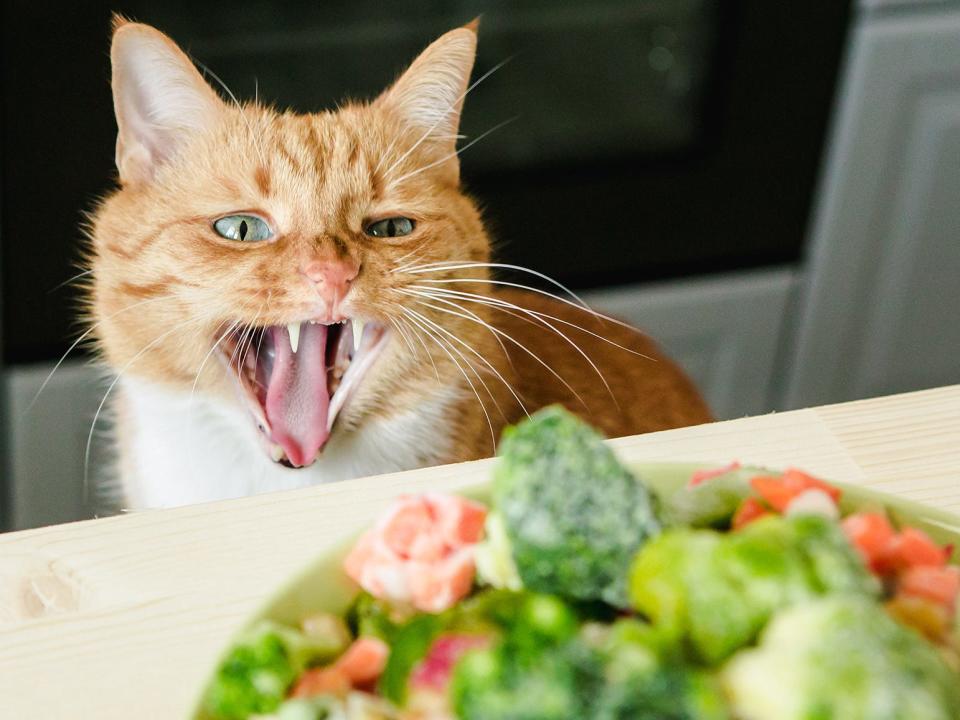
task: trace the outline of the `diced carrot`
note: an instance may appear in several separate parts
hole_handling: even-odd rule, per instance
[[[345,695],[352,689],[350,679],[335,665],[330,667],[309,669],[303,673],[294,686],[290,694],[293,697],[301,698],[324,694]]]
[[[795,468],[789,468],[784,472],[783,479],[788,485],[797,489],[797,493],[813,488],[821,490],[828,494],[835,502],[838,502],[843,492],[837,487]]]
[[[818,489],[828,494],[833,501],[837,502],[841,494],[839,489],[804,472],[791,468],[786,471],[782,477],[770,476],[756,476],[751,479],[750,483],[754,490],[773,508],[782,513],[793,498],[809,489]]]
[[[323,694],[344,695],[355,687],[371,683],[378,679],[384,670],[389,652],[389,648],[381,639],[370,637],[362,637],[355,640],[334,663],[325,667],[309,669],[302,674],[291,692],[292,697],[307,697]]]
[[[356,639],[333,665],[355,685],[370,682],[377,679],[383,671],[389,654],[389,646],[378,638],[365,636]]]
[[[691,477],[687,485],[688,488],[692,488],[707,481],[721,476],[734,471],[741,467],[739,461],[733,461],[730,463],[720,467],[702,469],[694,472]]]
[[[888,547],[896,534],[887,517],[881,513],[857,513],[849,516],[842,521],[842,527],[852,544],[860,551],[869,567],[878,573],[882,568],[882,559]]]
[[[760,501],[752,497],[748,497],[741,502],[732,519],[732,530],[738,530],[751,522],[758,519],[763,516],[772,514]]]
[[[885,553],[884,562],[891,568],[900,569],[918,566],[929,566],[940,567],[946,564],[948,556],[946,551],[932,540],[926,533],[919,529],[906,527],[889,544]]]
[[[750,480],[751,487],[773,508],[779,512],[782,512],[797,493],[785,484],[782,478],[771,476],[756,476]]]
[[[898,579],[898,592],[904,595],[925,598],[948,607],[952,607],[960,590],[960,567],[954,566],[948,566],[938,567],[926,565],[919,565],[905,569]]]
[[[915,629],[932,641],[937,642],[942,641],[946,636],[950,628],[950,613],[944,605],[930,601],[929,599],[898,593],[894,598],[886,603],[886,608],[891,615],[900,622]]]

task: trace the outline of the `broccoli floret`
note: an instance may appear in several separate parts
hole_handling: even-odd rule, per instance
[[[221,664],[214,679],[206,692],[205,705],[209,714],[222,720],[244,719],[253,714],[273,712],[279,706],[293,682],[308,665],[321,663],[331,659],[342,650],[342,646],[334,646],[322,639],[310,638],[291,628],[269,621],[263,621],[248,629],[233,646]]]
[[[588,623],[571,636],[571,612],[544,606],[535,613],[542,616],[537,624],[554,629],[550,632],[531,630],[527,621],[520,620],[495,648],[467,653],[456,666],[450,694],[458,719],[471,720],[726,720],[728,716],[716,681],[702,671],[686,667],[668,658],[667,647],[654,629],[636,620],[621,620],[610,626]]]
[[[873,595],[880,590],[834,522],[812,515],[787,518],[771,517],[756,521],[738,532],[723,535],[709,530],[672,529],[646,545],[638,554],[631,572],[631,598],[635,608],[644,613],[673,638],[686,640],[694,656],[713,665],[754,639],[776,610],[819,595],[846,592]]]
[[[723,682],[738,717],[747,720],[806,720],[810,718],[843,718],[847,720],[944,720],[957,717],[960,710],[960,681],[935,648],[914,631],[895,622],[871,599],[849,595],[835,595],[784,610],[771,621],[758,648],[737,653],[724,669]]]
[[[596,654],[577,637],[577,616],[573,610],[556,596],[530,594],[521,596],[515,615],[508,620],[499,643],[492,648],[470,651],[455,666],[450,688],[452,706],[460,720],[579,720],[588,716],[588,701],[595,696],[599,678]]]
[[[470,651],[456,665],[450,689],[453,709],[460,720],[580,720],[589,717],[589,700],[595,696],[597,680],[595,673],[596,663],[590,651],[577,641],[571,641],[561,646],[544,648],[537,654],[515,655],[507,642],[493,649]]]
[[[626,607],[626,578],[631,558],[647,538],[661,531],[649,491],[617,459],[598,433],[559,406],[552,406],[504,432],[499,450],[500,458],[494,472],[492,500],[505,525],[519,577],[527,589],[583,600],[599,599],[620,607]]]
[[[535,657],[543,646],[556,644],[570,637],[576,632],[578,619],[573,609],[556,597],[525,592],[491,590],[479,594],[441,614],[418,614],[396,630],[391,638],[391,651],[385,669],[378,682],[378,690],[384,697],[401,706],[407,701],[409,676],[416,665],[425,658],[436,640],[445,633],[481,635],[495,639],[506,636],[510,638],[510,651],[514,656]]]
[[[591,720],[725,720],[729,717],[717,681],[711,676],[699,670],[684,666],[671,656],[670,649],[656,629],[635,619],[625,619],[614,623],[600,647],[605,673],[602,688],[593,702]]]

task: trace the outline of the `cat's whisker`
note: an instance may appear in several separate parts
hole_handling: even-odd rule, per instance
[[[266,168],[267,164],[263,151],[262,144],[262,139],[253,129],[243,107],[235,95],[221,78],[216,74],[207,66],[195,58],[191,58],[196,65],[206,74],[213,78],[227,94],[239,112],[254,142],[262,165]],[[258,87],[256,91],[258,95]]]
[[[428,298],[457,308],[462,312],[469,314],[469,318],[488,329],[500,346],[505,356],[509,361],[509,354],[505,346],[498,335],[498,330],[484,321],[479,315],[449,300],[439,298],[416,290],[403,289],[399,291],[406,295],[424,298]]]
[[[496,405],[495,397],[488,387],[474,364],[457,348],[441,336],[437,336],[433,330],[442,330],[437,324],[430,321],[424,316],[411,308],[403,307],[403,312],[408,315],[409,319],[454,352],[461,358],[484,388]]]
[[[416,274],[478,268],[504,269],[526,273],[537,277],[551,284],[564,292],[576,301],[582,308],[592,312],[588,304],[570,288],[549,276],[527,267],[504,263],[455,261],[440,261],[404,269],[400,271],[409,274]]]
[[[394,162],[383,175],[388,178],[395,168],[422,144],[441,123],[445,121],[448,116],[461,101],[475,88],[489,77],[495,73],[512,59],[508,57],[493,67],[474,82],[468,86],[464,92],[451,103],[447,107],[439,116],[438,118],[415,143]],[[381,158],[386,157],[386,152]],[[378,163],[377,170],[381,166]],[[392,151],[393,144],[390,148]]]
[[[262,344],[265,332],[261,332],[258,336],[257,351],[254,357],[253,375],[255,379],[257,376],[257,372],[259,359],[261,352]],[[272,289],[268,289],[267,299],[264,301],[264,305],[269,305],[272,295]]]
[[[388,181],[389,186],[394,187],[406,180],[445,162],[450,159],[457,156],[492,133],[516,120],[520,116],[513,116],[482,133],[472,140],[453,152],[446,155],[439,159],[408,173],[405,174],[396,179]]]
[[[402,307],[401,309],[413,325],[421,330],[455,362],[459,368],[464,367],[452,357],[447,350],[453,351],[464,363],[486,392],[492,401],[496,404],[496,398],[482,377],[477,368],[463,352],[456,347],[448,340],[439,335],[426,323],[420,318],[424,316],[408,307]]]
[[[83,271],[60,283],[48,291],[48,294],[56,291],[72,283],[81,278],[93,273],[94,269],[90,268]]]
[[[179,324],[161,334],[138,352],[122,367],[108,387],[96,410],[88,435],[84,455],[83,501],[87,502],[89,495],[89,464],[92,441],[97,422],[111,392],[129,368],[149,350],[173,333],[196,323],[207,320],[207,317],[199,317]]]
[[[442,382],[440,376],[439,370],[432,355],[420,335],[416,330],[416,329],[408,319],[401,316],[396,319],[402,323],[417,341],[419,342],[432,365],[438,382]]]
[[[435,279],[426,278],[418,281],[418,282],[436,285],[456,283],[471,283],[488,284],[518,288],[548,297],[589,314],[594,317],[623,327],[635,333],[640,333],[637,329],[629,324],[598,312],[586,306],[582,306],[567,299],[544,290],[521,284],[507,281],[487,279],[459,278]],[[619,344],[603,336],[588,330],[574,323],[537,311],[530,310],[529,312],[540,315],[576,328],[605,342],[638,356],[655,362],[655,359]],[[426,289],[421,286],[414,285],[411,287],[419,287]],[[469,295],[475,294],[465,293]]]
[[[204,368],[206,364],[226,337],[231,333],[235,331],[240,324],[239,320],[232,323],[216,340],[201,362],[192,385],[187,405],[187,419],[189,430],[187,434],[187,438],[194,438],[194,434],[192,431],[194,420],[194,399],[197,386]],[[188,441],[189,446],[188,451],[191,458],[190,467],[192,468],[197,465],[192,460],[195,455],[195,442]]]
[[[499,299],[476,294],[444,289],[433,289],[433,292],[444,294],[448,297],[461,297],[469,301],[487,305],[499,309],[510,308],[530,316],[559,336],[573,348],[591,367],[603,383],[613,402],[619,407],[619,404],[605,377],[593,361],[578,344],[544,318],[552,319],[592,334],[576,325],[550,315],[542,313]],[[412,287],[428,291],[432,288],[413,285]],[[604,338],[596,336],[612,344],[623,347]]]
[[[245,336],[245,347],[242,353],[238,356],[237,369],[238,380],[242,382],[241,371],[245,364],[253,343],[253,339],[257,328],[257,322],[266,304],[266,300],[259,307],[253,319],[247,326],[244,332]],[[244,338],[242,337],[240,342],[238,348],[244,345]]]
[[[89,336],[97,327],[123,313],[149,303],[167,299],[175,296],[172,294],[168,294],[139,301],[123,308],[100,320],[94,323],[74,341],[60,358],[50,372],[46,377],[26,408],[23,414],[28,414],[35,404],[40,395],[47,386],[54,375],[73,350]]]
[[[431,307],[435,310],[471,320],[480,324],[496,335],[506,338],[529,355],[548,371],[576,397],[583,407],[589,411],[589,407],[577,391],[552,367],[539,356],[508,333],[504,332],[484,321],[475,314],[456,303],[438,298],[433,298],[438,301],[446,303],[462,310],[464,314],[431,304],[421,300],[415,302]],[[510,357],[499,338],[497,339],[508,358]]]
[[[388,319],[409,350],[411,355],[418,363],[421,359],[420,352],[412,343],[405,329],[400,326],[396,319],[392,317]]]
[[[427,239],[424,239],[408,252],[393,262],[398,263],[398,267],[392,269],[391,273],[403,272],[405,268],[412,266],[412,262],[409,262],[405,265],[400,265],[403,261],[412,256],[416,259],[416,253],[422,249],[427,242]]]
[[[233,322],[219,337],[214,343],[203,359],[199,368],[195,376],[195,379],[192,385],[188,406],[192,405],[196,389],[203,370],[206,364],[226,337],[240,326],[240,320]]]
[[[411,317],[411,322],[417,325],[451,360],[461,373],[476,397],[486,420],[490,432],[492,447],[496,447],[496,436],[491,419],[484,403],[476,387],[460,364],[450,352],[442,341],[426,328],[421,325],[417,320]],[[474,373],[477,371],[471,367]],[[402,308],[406,312],[406,308]]]
[[[408,338],[395,319],[391,317],[387,319],[397,332],[398,336],[400,336],[410,353],[416,360],[420,360],[419,352],[414,349]]]
[[[520,406],[524,412],[529,418],[529,413],[525,404],[513,387],[493,365],[480,353],[470,344],[455,335],[441,325],[423,315],[417,311],[407,308],[408,311],[413,313],[438,331],[460,344],[478,358],[503,384],[508,390]],[[503,413],[498,404],[497,406],[506,421],[506,417]]]

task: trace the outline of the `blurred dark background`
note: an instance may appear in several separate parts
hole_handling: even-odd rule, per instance
[[[482,14],[476,78],[503,60],[511,60],[469,94],[462,129],[470,138],[513,116],[519,117],[462,154],[465,185],[482,203],[502,261],[530,266],[581,289],[780,264],[799,259],[850,10],[843,2],[787,3],[705,0],[429,0],[329,2],[76,2],[72,3],[5,2],[3,22],[3,186],[2,209],[3,361],[9,365],[56,359],[77,333],[75,289],[63,283],[77,272],[83,214],[112,185],[115,132],[109,83],[109,30],[112,11],[158,26],[220,77],[240,99],[255,97],[306,112],[333,108],[340,99],[374,97],[437,35]]]
[[[436,36],[482,15],[475,79],[509,59],[467,97],[462,131],[471,139],[513,117],[517,118],[461,154],[465,186],[482,203],[500,261],[532,267],[578,289],[594,306],[644,328],[689,372],[720,419],[960,382],[960,241],[960,2],[953,0],[841,0],[783,3],[755,0],[398,0],[392,2],[267,0],[49,3],[3,0],[2,151],[0,242],[0,528],[21,528],[88,517],[102,507],[97,479],[111,470],[109,416],[93,424],[110,378],[80,347],[51,375],[57,361],[80,331],[74,277],[82,246],[83,212],[113,186],[115,127],[108,79],[111,12],[158,26],[237,94],[308,112],[336,107],[344,98],[373,98]],[[88,442],[91,483],[84,481]]]

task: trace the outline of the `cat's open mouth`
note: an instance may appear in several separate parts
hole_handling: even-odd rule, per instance
[[[267,450],[273,460],[293,467],[303,467],[312,464],[327,442],[337,416],[353,394],[385,344],[387,333],[382,325],[353,319],[327,325],[313,321],[266,327],[241,327],[230,332],[219,345],[221,356],[230,369],[267,445]]]

